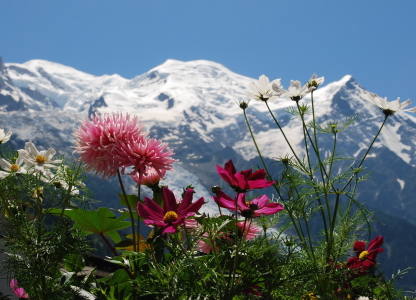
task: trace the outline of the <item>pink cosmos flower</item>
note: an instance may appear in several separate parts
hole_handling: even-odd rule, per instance
[[[146,196],[144,200],[145,203],[138,202],[137,207],[138,215],[143,218],[146,225],[151,225],[163,228],[162,234],[171,233],[175,233],[178,226],[184,223],[186,218],[195,214],[201,207],[204,203],[204,198],[202,197],[193,203],[192,200],[194,191],[191,189],[187,189],[185,193],[182,201],[178,204],[173,192],[166,187],[162,187],[162,191],[164,204],[162,209],[155,201]]]
[[[261,231],[261,228],[256,225],[256,223],[252,222],[250,225],[250,222],[238,222],[237,225],[239,228],[243,236],[246,240],[251,240],[258,236],[260,231]]]
[[[236,192],[240,193],[244,193],[250,190],[255,189],[260,189],[268,187],[275,183],[273,181],[268,181],[265,179],[266,173],[263,168],[253,173],[252,169],[241,171],[237,173],[234,164],[230,159],[223,168],[217,165],[217,171],[221,178],[227,182]]]
[[[263,195],[250,201],[245,201],[245,193],[237,193],[235,199],[233,199],[220,190],[217,192],[217,196],[213,196],[214,201],[221,207],[229,209],[232,211],[239,211],[243,217],[249,218],[258,217],[262,215],[271,215],[276,213],[284,209],[280,203],[269,203],[269,198],[265,195]]]
[[[20,287],[19,286],[18,281],[16,279],[12,279],[10,283],[10,287],[14,293],[15,293],[18,298],[25,298],[29,299],[29,297],[27,293],[25,292],[24,288]]]
[[[379,247],[381,247],[385,238],[381,236],[376,236],[369,244],[366,250],[366,243],[361,241],[355,241],[353,248],[357,256],[348,259],[347,264],[348,268],[353,269],[357,269],[362,271],[366,271],[370,268],[376,264],[376,258],[378,254],[384,251],[384,249]]]

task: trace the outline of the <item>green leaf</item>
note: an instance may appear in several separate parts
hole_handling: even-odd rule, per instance
[[[79,226],[82,227],[85,232],[90,233],[94,233],[106,235],[116,243],[120,242],[121,238],[117,231],[131,226],[131,222],[122,221],[128,217],[123,215],[117,218],[108,208],[101,207],[97,211],[77,209],[65,210],[64,215],[65,217],[69,218],[73,221]],[[57,214],[61,213],[61,209],[51,210],[51,213]]]
[[[82,271],[85,266],[85,263],[83,257],[77,254],[72,254],[66,257],[65,257],[63,261],[65,269],[71,272],[78,272]]]
[[[135,211],[136,211],[137,204],[139,200],[138,196],[134,195],[127,195],[125,196],[127,197],[125,198],[123,194],[118,194],[118,195],[120,199],[120,204],[126,207],[128,207],[127,203],[129,204],[132,210]],[[127,201],[126,203],[126,199],[127,198]]]

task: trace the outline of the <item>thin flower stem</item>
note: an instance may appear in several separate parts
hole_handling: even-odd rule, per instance
[[[307,135],[311,144],[311,145],[319,160],[321,174],[322,180],[324,177],[322,171],[322,162],[320,161],[319,150],[315,146],[309,133],[306,126],[305,121],[298,102],[296,102],[297,106],[302,122],[303,127],[305,144],[309,167],[310,171],[308,175],[312,183],[314,183],[314,179],[310,161],[309,152],[307,147],[306,136]],[[320,211],[324,226],[326,242],[331,246],[330,240],[330,233],[328,233],[328,229],[327,222],[324,210],[319,192],[315,184],[313,185],[315,191],[318,202]],[[331,219],[331,214],[329,201],[327,191],[324,186],[324,193],[328,217],[329,223]]]
[[[128,208],[131,222],[132,233],[133,237],[133,248],[134,252],[137,252],[137,239],[135,230],[134,219],[132,209],[128,200],[126,192],[122,181],[119,169],[117,169],[117,172],[118,178],[122,191],[126,204]]]
[[[384,120],[377,133],[370,145],[360,162],[358,166],[354,169],[359,169],[362,165],[368,154],[369,154],[370,150],[378,137],[387,120],[388,116],[386,114]],[[354,173],[344,186],[340,191],[341,194],[346,188],[352,180],[354,177]],[[348,168],[351,169],[353,165],[352,165]]]
[[[247,116],[246,113],[245,109],[243,110],[244,114],[245,120],[255,147],[261,160],[264,168],[266,172],[269,179],[272,179],[271,175],[269,171],[261,153],[258,147]],[[298,236],[302,236],[300,234],[299,228],[296,225],[296,223],[293,214],[289,211],[288,210],[288,214],[293,224],[298,235]],[[281,195],[280,191],[275,183],[273,186],[279,196],[279,198],[283,200],[282,193]]]
[[[275,117],[269,106],[267,100],[265,103],[274,121],[278,127],[282,134],[287,144],[290,148],[292,152],[292,153],[296,159],[299,164],[300,165],[301,165],[301,161],[300,160],[296,154],[296,153],[292,147],[284,132],[279,123]]]
[[[138,240],[137,251],[140,251],[140,242],[141,244],[140,235],[140,225],[141,221],[140,220],[140,216],[138,216],[137,230],[138,234]],[[141,185],[142,184],[138,183],[138,201],[140,202],[141,198],[140,200],[141,194]]]
[[[103,233],[99,233],[100,236],[108,247],[111,252],[112,252],[114,256],[119,256],[119,255],[114,248],[105,237]]]
[[[110,250],[114,255],[115,256],[119,256],[119,255],[109,242],[104,235],[105,234],[99,233],[100,236],[106,244]],[[134,280],[134,276],[133,275],[127,267],[123,267],[123,268],[132,280],[133,278]]]

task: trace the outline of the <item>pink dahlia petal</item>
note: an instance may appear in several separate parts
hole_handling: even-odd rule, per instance
[[[80,127],[73,132],[73,136],[76,138],[75,143],[76,147],[74,152],[80,155],[78,160],[84,162],[87,171],[95,171],[97,175],[102,174],[104,178],[116,175],[117,171],[122,165],[122,161],[120,161],[118,152],[122,144],[131,139],[145,138],[147,134],[142,132],[144,125],[138,121],[138,117],[132,117],[128,114],[116,113],[118,114],[105,114],[104,116],[96,115],[91,117],[91,121],[87,120],[81,123]]]

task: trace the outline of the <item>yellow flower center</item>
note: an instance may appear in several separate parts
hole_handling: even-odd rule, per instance
[[[42,155],[37,155],[35,159],[37,163],[44,163],[46,161],[46,157],[45,157]]]
[[[13,163],[10,167],[10,172],[17,172],[20,168],[18,165],[14,164]]]
[[[167,213],[166,211],[164,218],[163,217],[164,222],[169,223],[176,221],[178,218],[178,214],[176,212],[172,211],[168,211]]]
[[[364,251],[360,253],[359,258],[359,259],[363,260],[367,259],[366,258],[369,254],[369,252],[368,251]]]

